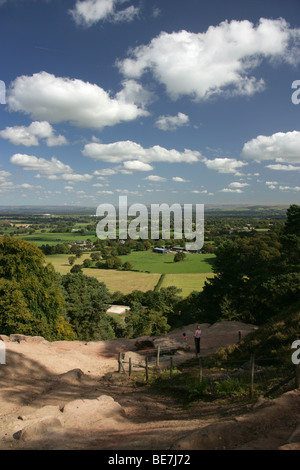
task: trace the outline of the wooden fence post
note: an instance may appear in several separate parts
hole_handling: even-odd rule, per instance
[[[203,378],[203,372],[202,359],[200,356],[199,361],[199,376],[200,384],[202,384]]]
[[[173,375],[173,358],[171,355],[170,360],[170,379],[172,379]]]
[[[158,346],[157,351],[156,366],[159,367],[160,355],[160,346]]]
[[[148,382],[148,358],[146,355],[145,362],[145,368],[146,382]]]
[[[121,370],[122,369],[125,374],[126,374],[126,373],[122,360],[122,353],[119,353],[118,364],[118,371],[120,374]]]
[[[253,398],[254,392],[254,374],[255,358],[254,353],[251,353],[250,364],[250,398]]]
[[[118,362],[118,373],[122,372],[121,371],[121,354],[119,351]]]

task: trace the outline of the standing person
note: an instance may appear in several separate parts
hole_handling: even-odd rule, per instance
[[[196,329],[194,334],[195,346],[196,356],[197,358],[199,353],[200,355],[200,339],[202,332],[200,326],[199,324]]]

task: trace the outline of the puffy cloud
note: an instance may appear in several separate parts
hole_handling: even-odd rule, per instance
[[[272,169],[272,170],[283,171],[300,171],[300,166],[289,165],[277,164],[269,164],[271,165],[266,165],[266,167]]]
[[[107,195],[111,195],[114,194],[113,191],[109,190],[100,190],[102,191],[97,191],[97,194]]]
[[[48,176],[65,173],[72,172],[71,167],[62,163],[53,156],[50,161],[43,158],[39,158],[35,156],[32,156],[18,153],[13,155],[10,160],[10,162],[17,166],[21,167],[25,170],[30,170],[39,172],[42,175]]]
[[[179,162],[192,163],[197,162],[201,156],[200,152],[185,149],[184,152],[180,152],[174,149],[169,150],[158,145],[148,148],[144,148],[139,144],[132,141],[121,141],[108,144],[94,143],[86,144],[82,152],[84,156],[97,160],[114,163],[118,163],[131,160],[137,160],[144,163],[158,162],[181,163]]]
[[[53,123],[57,123],[66,121],[78,127],[86,128],[101,129],[106,126],[112,126],[124,121],[131,121],[141,116],[147,115],[149,113],[136,105],[125,100],[126,91],[122,94],[122,90],[114,99],[99,86],[77,79],[72,79],[64,77],[57,77],[46,72],[42,72],[29,76],[21,76],[16,78],[12,83],[8,93],[7,102],[10,110],[23,112],[38,120],[45,120]]]
[[[159,129],[164,130],[175,130],[179,127],[187,125],[189,122],[189,117],[185,114],[180,112],[175,116],[160,116],[157,120],[155,124]]]
[[[276,189],[276,187],[279,183],[275,181],[266,181],[265,183],[269,189]]]
[[[173,177],[172,180],[176,182],[188,182],[190,181],[183,179],[185,178],[177,177]]]
[[[150,70],[158,81],[165,86],[168,93],[174,100],[183,95],[189,95],[199,100],[204,100],[214,95],[226,94],[251,95],[264,89],[265,85],[264,81],[255,77],[251,74],[263,60],[270,60],[277,59],[294,64],[297,59],[297,42],[300,36],[300,29],[292,29],[284,19],[280,18],[276,20],[261,18],[257,26],[247,20],[242,21],[232,20],[231,22],[225,21],[216,26],[210,26],[206,32],[198,33],[189,32],[184,30],[170,33],[162,32],[147,45],[140,46],[130,51],[130,57],[117,62],[119,69],[126,77],[138,79],[146,72]]]
[[[27,127],[23,126],[6,127],[4,130],[0,131],[0,137],[7,139],[14,145],[35,146],[39,146],[39,139],[46,139],[46,143],[48,147],[63,145],[67,144],[67,141],[64,136],[60,135],[56,136],[54,130],[50,124],[45,121],[40,122],[36,121],[32,123]]]
[[[124,80],[122,83],[123,88],[116,95],[116,99],[120,102],[128,103],[130,104],[134,104],[143,108],[149,103],[155,100],[154,93],[149,91],[136,81],[128,79],[130,80]],[[147,114],[145,110],[145,116]]]
[[[79,182],[86,182],[90,181],[93,177],[92,175],[88,174],[81,174],[67,173],[61,175],[60,178],[68,182],[76,183]]]
[[[153,168],[150,164],[146,163],[136,160],[133,160],[129,161],[125,161],[124,164],[123,163],[125,169],[131,171],[152,171],[153,169]]]
[[[99,176],[99,178],[98,179],[116,174],[118,172],[114,169],[107,168],[100,170],[98,170],[94,171],[94,175]]]
[[[77,0],[74,9],[69,11],[70,13],[77,24],[89,27],[100,21],[121,22],[131,22],[138,14],[140,10],[132,5],[123,10],[116,11],[116,5],[123,2],[123,0]]]
[[[249,141],[244,144],[241,156],[247,159],[252,159],[258,161],[272,160],[283,163],[288,163],[292,164],[296,163],[300,163],[300,131],[292,131],[287,133],[279,132],[269,136],[259,135],[259,136]],[[285,165],[273,165],[272,169],[285,170],[293,170],[293,168]]]
[[[243,189],[244,188],[250,185],[247,183],[233,182],[229,184],[228,187],[221,190],[220,191],[220,192],[229,193],[235,193],[240,194],[244,192]]]
[[[280,185],[279,188],[279,190],[284,191],[300,191],[300,186],[296,186],[290,187],[292,186],[286,186]]]
[[[157,175],[151,175],[149,176],[144,179],[152,182],[163,182],[167,181],[167,179],[159,176]]]
[[[13,164],[20,167],[24,170],[29,170],[37,172],[37,177],[45,177],[51,180],[62,179],[69,182],[73,182],[88,181],[94,177],[91,175],[85,174],[83,175],[75,174],[72,168],[68,165],[63,164],[62,162],[53,157],[49,160],[48,160],[34,156],[23,154],[14,154],[9,161]]]
[[[235,159],[225,158],[216,158],[211,160],[207,159],[203,160],[208,169],[216,170],[220,173],[233,173],[237,175],[239,174],[239,173],[238,169],[246,165],[247,165],[247,163],[239,161]]]
[[[9,177],[11,176],[11,173],[4,170],[0,170],[0,193],[10,190],[13,186],[13,183],[9,181]]]
[[[240,189],[225,188],[219,191],[222,192],[237,193],[242,193],[244,192]]]
[[[120,193],[124,194],[122,195],[127,195],[142,196],[142,193],[138,191],[134,191],[126,189],[116,189],[115,192]]]
[[[139,8],[135,7],[132,5],[126,8],[126,9],[115,12],[112,18],[112,22],[118,23],[119,22],[130,22],[134,20],[139,14]]]
[[[228,188],[239,189],[243,188],[250,185],[247,183],[233,182],[228,185],[230,187]]]

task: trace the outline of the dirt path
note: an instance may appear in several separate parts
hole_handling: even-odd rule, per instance
[[[117,374],[117,359],[119,351],[135,350],[135,340],[116,340],[104,342],[61,342],[49,343],[40,338],[26,338],[19,341],[6,341],[6,364],[0,366],[0,449],[95,449],[112,450],[229,449],[300,449],[300,391],[290,392],[277,400],[264,400],[252,405],[197,402],[188,406],[168,395],[154,391],[147,386],[137,386],[123,374]],[[203,354],[228,343],[230,334],[232,343],[241,325],[215,325],[203,338]],[[182,331],[172,333],[177,337]]]

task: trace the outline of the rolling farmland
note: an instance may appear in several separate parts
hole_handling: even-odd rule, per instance
[[[106,284],[107,288],[112,292],[119,291],[126,294],[135,290],[140,290],[144,292],[148,290],[153,290],[157,284],[162,274],[165,276],[159,288],[173,286],[183,290],[181,294],[184,298],[191,292],[195,290],[202,290],[206,279],[213,276],[212,269],[214,255],[208,254],[187,254],[186,260],[176,263],[173,262],[174,254],[168,254],[162,255],[146,251],[134,252],[128,255],[120,256],[122,262],[129,261],[133,267],[133,271],[98,269],[94,267],[87,268],[83,268],[83,273],[93,277]],[[46,257],[46,261],[52,263],[56,271],[63,275],[68,273],[71,268],[68,259],[70,255],[62,254],[50,255]],[[90,258],[90,253],[83,253],[81,257],[76,259],[75,264],[82,264],[84,260]]]

